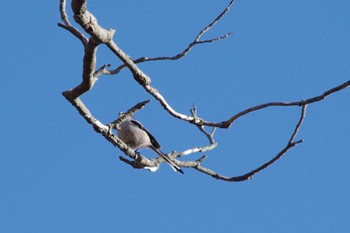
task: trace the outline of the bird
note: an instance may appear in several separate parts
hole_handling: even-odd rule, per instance
[[[183,170],[166,156],[160,149],[161,147],[159,143],[155,138],[140,122],[136,120],[131,117],[127,117],[120,125],[120,128],[117,130],[119,138],[132,149],[136,151],[136,153],[139,149],[146,148],[150,148],[165,160],[175,172],[180,172],[178,173],[184,174]]]

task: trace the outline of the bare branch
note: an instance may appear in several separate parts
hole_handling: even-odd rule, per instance
[[[60,15],[62,20],[66,26],[71,25],[68,18],[66,11],[66,0],[60,0],[60,7],[59,5]]]
[[[85,51],[83,62],[83,67],[82,82],[76,87],[72,89],[65,92],[64,94],[66,98],[70,98],[70,100],[74,100],[86,92],[92,89],[100,74],[105,71],[106,65],[95,72],[96,62],[96,54],[98,45],[111,40],[115,31],[113,30],[106,30],[100,27],[97,23],[96,19],[86,8],[86,1],[84,0],[79,1],[73,0],[72,3],[72,7],[74,14],[74,18],[87,32],[93,34],[86,44],[84,40],[82,40],[84,46]],[[74,31],[69,22],[65,9],[65,0],[61,0],[60,5],[61,18],[66,24],[64,28]]]
[[[107,133],[108,131],[108,126],[106,126],[99,121],[95,118],[93,116],[89,110],[82,101],[78,98],[71,98],[69,94],[69,92],[62,92],[63,96],[77,109],[80,114],[87,122],[88,123],[92,125],[97,132],[102,133]]]
[[[342,90],[350,86],[350,79],[349,81],[330,89],[326,91],[322,94],[308,99],[306,100],[291,102],[271,102],[255,106],[242,111],[233,116],[228,120],[224,122],[223,121],[220,125],[214,124],[208,124],[209,125],[213,125],[222,128],[227,128],[237,119],[247,114],[264,108],[278,106],[282,107],[289,106],[302,106],[320,101],[324,99],[330,95],[334,93]]]
[[[84,46],[88,43],[88,39],[84,36],[84,34],[79,31],[79,30],[72,26],[68,18],[66,11],[66,0],[60,0],[60,14],[61,18],[64,23],[65,24],[59,23],[58,22],[58,26],[67,30],[70,32],[80,40]]]
[[[184,120],[196,125],[202,125],[228,129],[235,120],[242,116],[260,109],[272,106],[300,106],[322,100],[327,96],[335,92],[342,90],[350,85],[350,81],[332,89],[319,96],[314,97],[304,101],[288,102],[275,102],[267,103],[250,108],[247,109],[233,116],[228,120],[220,122],[213,122],[197,117],[195,118],[175,111],[160,93],[158,90],[150,85],[151,79],[139,69],[131,58],[116,45],[110,36],[106,36],[110,32],[103,29],[101,29],[93,15],[87,11],[85,1],[83,0],[80,1],[74,0],[72,2],[72,7],[75,14],[74,19],[89,33],[103,42],[120,58],[133,74],[134,78],[139,84],[143,86],[145,90],[158,100],[165,110],[173,116],[179,119]],[[231,1],[227,8],[209,25],[199,33],[198,38],[220,19],[228,10],[234,1]]]
[[[177,153],[176,157],[181,157],[194,153],[203,153],[212,150],[217,147],[217,144],[214,139],[214,133],[216,128],[213,128],[212,132],[210,134],[208,133],[204,130],[204,126],[198,126],[199,130],[203,133],[205,134],[209,141],[210,142],[209,145],[201,147],[196,147],[180,152]]]
[[[96,44],[105,43],[111,40],[112,40],[115,30],[111,29],[107,30],[103,28],[99,25],[98,24],[97,20],[94,15],[87,10],[86,4],[86,0],[72,0],[71,6],[74,14],[74,18],[77,23],[89,34],[90,34],[92,38]]]
[[[219,14],[217,18],[207,26],[203,29],[201,31],[196,38],[195,41],[199,41],[199,40],[201,37],[203,35],[215,25],[229,10],[231,6],[232,6],[235,1],[236,0],[231,0],[230,2],[221,13],[222,14]]]
[[[192,168],[218,179],[233,182],[242,181],[250,179],[256,174],[269,166],[278,160],[289,150],[303,141],[294,141],[305,117],[306,109],[306,105],[321,101],[330,95],[342,90],[350,86],[350,80],[340,85],[325,91],[323,94],[304,100],[292,102],[271,102],[258,105],[242,111],[234,115],[226,121],[218,122],[207,121],[201,118],[197,114],[197,110],[194,105],[190,115],[180,113],[173,109],[157,89],[151,86],[151,79],[135,64],[147,61],[166,60],[174,60],[179,59],[184,56],[197,44],[210,43],[228,37],[231,33],[207,40],[201,40],[201,37],[217,23],[228,11],[235,0],[231,0],[229,4],[221,14],[213,21],[199,32],[194,41],[187,46],[181,53],[171,57],[162,57],[150,58],[144,57],[133,60],[113,41],[113,37],[115,30],[111,29],[107,30],[101,27],[98,23],[94,15],[87,10],[86,4],[86,0],[72,0],[72,7],[75,21],[91,36],[89,40],[79,31],[71,26],[65,9],[66,5],[66,0],[60,0],[60,7],[61,18],[64,24],[58,23],[59,26],[69,31],[81,41],[84,45],[84,52],[82,81],[77,87],[62,93],[71,104],[75,107],[88,123],[92,125],[96,132],[102,134],[105,138],[131,158],[133,161],[120,157],[121,161],[125,162],[135,168],[145,168],[155,172],[158,168],[159,164],[163,162],[162,158],[148,159],[130,148],[111,131],[112,127],[118,128],[119,124],[128,116],[133,114],[145,106],[150,101],[144,101],[139,103],[127,111],[127,113],[108,125],[105,125],[93,117],[88,109],[79,98],[83,94],[93,88],[100,75],[117,73],[122,69],[126,67],[130,70],[135,80],[150,94],[156,99],[167,112],[176,118],[186,121],[197,126],[200,131],[206,136],[209,142],[208,146],[191,148],[180,153],[174,152],[168,154],[177,165],[184,167]],[[301,106],[301,115],[287,144],[274,158],[255,169],[241,176],[227,177],[201,165],[208,156],[205,155],[194,161],[178,161],[175,158],[198,152],[203,152],[211,150],[217,146],[214,139],[214,135],[216,128],[229,128],[235,120],[250,113],[269,107],[275,106],[286,107],[297,106]],[[108,71],[108,64],[96,70],[96,55],[97,49],[100,44],[105,44],[124,64],[113,71]],[[211,132],[207,131],[206,127],[212,127]]]
[[[201,147],[195,147],[178,153],[177,156],[181,157],[184,156],[194,153],[203,153],[214,149],[215,147],[216,149],[217,144],[214,139],[214,135],[216,130],[216,127],[213,127],[210,133],[206,131],[204,126],[202,125],[197,125],[197,127],[207,138],[209,142],[209,145]],[[192,110],[191,108],[191,113],[194,118],[198,117],[197,116],[197,109],[195,105],[194,104]]]
[[[107,67],[108,69],[110,66],[110,64],[106,64],[104,65],[99,69],[95,72],[94,73],[94,77],[97,78],[101,75],[104,74],[108,73]]]
[[[145,165],[135,160],[129,160],[121,156],[119,156],[119,159],[123,162],[131,166],[136,169],[145,169]]]
[[[176,112],[167,102],[161,94],[154,88],[150,86],[145,86],[145,89],[157,99],[166,111],[167,111],[173,116],[179,119],[184,120],[196,125],[201,125],[214,127],[221,128],[229,128],[235,120],[247,114],[269,107],[284,107],[299,106],[303,106],[307,104],[312,104],[320,101],[324,99],[330,95],[342,90],[350,86],[350,79],[344,83],[330,89],[326,91],[322,94],[305,100],[290,102],[271,102],[262,104],[249,108],[238,113],[233,116],[226,121],[218,122],[207,121],[207,120],[197,117],[189,116]]]
[[[202,157],[197,160],[195,161],[199,163],[200,163],[204,161],[207,157],[207,155],[203,155]]]
[[[324,99],[328,96],[334,93],[344,89],[350,86],[350,80],[346,82],[329,90],[318,96],[313,97],[306,100],[291,102],[271,102],[255,106],[242,111],[236,114],[229,119],[225,121],[219,122],[213,122],[197,117],[188,116],[184,114],[176,112],[167,102],[157,89],[148,85],[143,86],[154,98],[158,100],[165,110],[173,116],[179,119],[184,120],[196,125],[202,125],[220,128],[229,128],[235,120],[242,116],[264,108],[271,107],[275,107],[277,106],[282,107],[297,106],[301,106],[314,103],[320,101]]]
[[[256,169],[241,176],[235,177],[234,176],[233,181],[243,181],[249,179],[250,179],[256,174],[271,165],[279,159],[290,149],[303,142],[303,140],[293,141],[296,136],[305,117],[305,116],[307,105],[302,105],[301,115],[298,122],[295,127],[293,132],[287,144],[274,158],[262,165]]]
[[[227,38],[228,37],[233,34],[233,32],[229,32],[229,33],[224,34],[226,35],[219,36],[215,38],[204,40],[198,41],[198,43],[196,44],[210,43],[223,39]]]
[[[177,60],[183,57],[196,45],[207,43],[211,43],[229,37],[234,32],[230,32],[220,36],[210,39],[204,40],[200,40],[202,36],[214,26],[229,10],[235,1],[236,0],[232,0],[218,16],[208,25],[199,32],[194,40],[181,52],[173,56],[168,56],[152,57],[154,58],[148,57],[141,57],[134,60],[132,61],[136,64],[144,62],[152,61],[171,60]],[[122,64],[124,65],[121,65],[115,69],[110,71],[108,74],[112,74],[111,75],[119,73],[122,69],[126,68],[126,64]]]
[[[66,91],[63,94],[69,102],[73,105],[89,124],[91,124],[96,132],[101,134],[106,139],[121,150],[127,155],[134,160],[133,162],[128,164],[133,164],[133,167],[141,168],[145,168],[153,171],[157,170],[161,162],[153,160],[150,160],[138,153],[137,153],[129,147],[112,132],[110,125],[105,125],[99,121],[95,118],[93,116],[88,109],[84,104],[79,98],[72,99]],[[150,101],[144,101],[137,104],[128,111],[128,113],[134,113],[142,108],[146,104]],[[115,120],[119,122],[119,119]]]
[[[121,115],[122,116],[117,116],[119,117],[108,125],[112,128],[116,128],[119,129],[119,125],[129,117],[130,117],[136,113],[137,111],[141,110],[144,106],[150,102],[150,100],[146,100],[138,103],[128,110],[127,111],[126,113]]]
[[[211,176],[217,179],[232,182],[236,182],[243,181],[251,179],[254,175],[271,165],[278,160],[289,150],[304,141],[301,140],[297,141],[293,141],[296,136],[298,132],[305,117],[306,109],[306,105],[302,105],[301,115],[298,122],[295,127],[293,132],[285,147],[273,158],[269,161],[265,163],[257,168],[247,173],[240,176],[230,177],[224,176],[208,168],[206,168],[202,166],[201,165],[202,160],[201,159],[193,162],[184,162],[179,165],[186,167],[192,167],[197,170],[203,173]]]
[[[79,97],[80,96],[86,92],[92,89],[95,83],[98,79],[96,75],[96,78],[94,74],[95,73],[96,59],[96,53],[98,45],[91,40],[89,40],[89,41],[85,48],[85,52],[83,62],[83,69],[82,82],[76,87],[72,89],[65,92],[66,99],[68,97],[72,100]]]

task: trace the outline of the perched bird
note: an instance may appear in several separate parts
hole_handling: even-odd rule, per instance
[[[119,138],[125,143],[132,149],[136,151],[143,148],[150,148],[154,151],[160,156],[171,166],[174,171],[184,174],[181,168],[168,158],[160,149],[160,145],[158,142],[148,130],[144,128],[142,124],[134,119],[130,117],[123,121],[120,125],[120,129],[117,129]]]

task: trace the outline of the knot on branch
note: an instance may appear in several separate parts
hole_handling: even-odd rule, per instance
[[[145,74],[135,73],[134,76],[134,78],[140,85],[145,86],[150,84],[151,83],[151,79],[146,75]]]
[[[111,41],[112,41],[115,30],[113,29],[107,29],[109,30],[104,29],[98,25],[95,27],[91,27],[92,33],[93,34],[92,38],[96,44],[98,44],[105,43],[105,44],[110,42]]]
[[[72,9],[74,14],[73,18],[85,31],[91,35],[94,40],[94,43],[98,44],[103,43],[107,43],[111,41],[116,30],[112,29],[107,30],[103,28],[99,25],[97,20],[95,16],[87,10],[86,3],[86,1],[72,1]]]

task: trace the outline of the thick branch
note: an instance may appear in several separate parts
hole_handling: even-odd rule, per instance
[[[92,89],[95,83],[98,79],[94,74],[95,74],[96,59],[96,55],[98,44],[96,44],[91,40],[89,40],[89,41],[85,48],[85,52],[83,62],[83,67],[82,82],[76,87],[68,91],[66,91],[64,95],[72,100],[76,99],[77,98],[86,92]]]
[[[112,39],[114,34],[115,30],[111,29],[107,30],[98,25],[97,20],[94,15],[87,10],[86,4],[86,0],[72,0],[72,9],[74,13],[74,19],[86,32],[90,34],[95,43],[105,43],[111,50],[129,69],[138,83],[142,85],[146,85],[150,83],[150,78],[140,70],[128,55],[122,51]]]
[[[152,160],[150,160],[136,152],[129,147],[112,132],[110,125],[105,125],[99,121],[95,118],[93,116],[88,109],[84,104],[79,98],[71,99],[69,95],[68,97],[66,92],[62,93],[70,103],[77,109],[80,114],[87,122],[87,123],[91,124],[96,132],[99,133],[106,139],[121,150],[127,155],[134,160],[135,167],[140,168],[146,168],[152,171],[157,170],[161,162]],[[139,103],[132,108],[127,112],[134,113],[140,109],[150,101],[145,101],[140,103]]]
[[[97,23],[96,19],[86,8],[86,0],[72,0],[72,7],[74,14],[74,18],[84,29],[86,31],[90,33],[91,37],[86,44],[84,38],[80,37],[84,45],[85,52],[84,50],[83,67],[82,82],[76,87],[70,90],[65,92],[64,95],[72,101],[80,96],[86,92],[92,89],[95,83],[98,79],[98,77],[105,67],[96,72],[95,73],[96,61],[96,54],[98,45],[103,42],[109,41],[113,38],[114,30],[106,30],[100,27]],[[66,3],[65,0],[61,0],[60,5],[61,18],[65,24],[61,26],[71,31],[75,35],[79,38],[80,33],[77,34],[75,29],[71,26],[66,13],[65,7]]]
[[[86,0],[72,0],[71,5],[74,14],[74,18],[77,23],[88,33],[92,36],[93,40],[95,40],[95,43],[105,43],[111,40],[112,40],[115,30],[111,29],[107,30],[98,25],[97,18],[96,20],[95,16],[88,11],[86,5]]]

